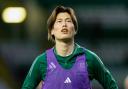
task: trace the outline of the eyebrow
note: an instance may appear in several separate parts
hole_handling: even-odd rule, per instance
[[[62,18],[58,18],[55,20],[62,20]],[[70,19],[71,21],[71,18],[66,18],[66,20]]]
[[[59,19],[55,19],[58,20],[62,20],[60,17]]]

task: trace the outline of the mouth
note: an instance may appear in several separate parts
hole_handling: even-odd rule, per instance
[[[68,32],[68,29],[62,29],[61,32],[66,33]]]

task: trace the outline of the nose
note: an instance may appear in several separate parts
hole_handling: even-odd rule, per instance
[[[67,27],[67,25],[65,21],[64,21],[62,26],[65,27]]]

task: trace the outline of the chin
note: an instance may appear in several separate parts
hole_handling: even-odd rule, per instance
[[[64,37],[59,40],[66,41],[67,42],[72,40],[73,37]]]
[[[71,39],[73,37],[69,36],[64,36],[59,39]]]

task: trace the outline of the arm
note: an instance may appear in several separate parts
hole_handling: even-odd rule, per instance
[[[22,89],[35,89],[41,80],[40,66],[40,58],[42,57],[38,56],[34,61],[29,71],[23,84]]]
[[[109,71],[102,62],[99,57],[95,54],[93,54],[93,62],[92,60],[93,64],[92,62],[93,66],[94,70],[93,68],[94,72],[94,77],[97,81],[98,79],[98,81],[104,88],[105,89],[118,89],[117,85],[113,77]]]

